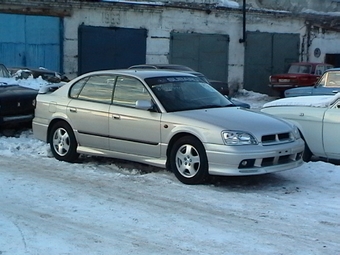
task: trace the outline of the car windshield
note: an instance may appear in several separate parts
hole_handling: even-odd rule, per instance
[[[296,65],[292,64],[289,69],[288,72],[289,73],[303,73],[307,74],[311,73],[311,65]]]
[[[170,77],[157,77],[144,79],[150,87],[167,112],[171,112],[189,110],[211,108],[228,107],[234,105],[225,97],[208,84],[204,82],[197,77],[185,76],[172,76]]]

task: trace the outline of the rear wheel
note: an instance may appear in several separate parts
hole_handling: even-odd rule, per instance
[[[74,133],[73,133],[72,129],[68,124],[63,121],[58,121],[60,122],[55,123],[51,129],[49,140],[51,151],[55,158],[62,161],[73,162],[79,157],[79,154],[76,152],[77,144]]]
[[[175,175],[182,183],[189,184],[198,184],[204,182],[208,175],[208,162],[205,150],[203,145],[197,138],[190,136],[186,136],[181,138],[175,142],[170,153],[170,166]]]

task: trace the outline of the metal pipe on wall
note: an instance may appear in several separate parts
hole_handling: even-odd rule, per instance
[[[243,33],[243,38],[239,39],[240,44],[241,43],[245,43],[246,41],[246,0],[243,0],[243,5],[242,9],[243,17],[243,29],[242,33],[243,31],[242,35]]]

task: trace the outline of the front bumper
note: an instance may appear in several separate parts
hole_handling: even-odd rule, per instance
[[[304,149],[304,143],[302,139],[299,139],[294,142],[269,146],[256,145],[238,146],[231,146],[211,144],[205,144],[209,165],[209,174],[216,175],[228,175],[233,176],[252,175],[256,175],[288,170],[299,166],[303,163],[302,156]]]

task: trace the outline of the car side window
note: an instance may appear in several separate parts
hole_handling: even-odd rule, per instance
[[[151,97],[144,85],[138,80],[134,78],[130,77],[121,76],[117,78],[117,80],[116,85],[114,91],[113,100],[113,104],[131,107],[136,107],[136,101],[139,100],[147,100],[151,101]]]
[[[112,100],[113,89],[116,77],[111,75],[95,75],[88,78],[79,81],[73,85],[70,91],[70,97],[79,99],[84,100],[110,104]]]
[[[327,76],[326,87],[339,87],[340,85],[340,74],[339,74],[335,72],[329,72]]]

